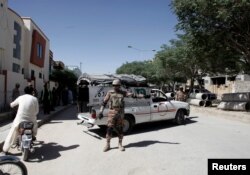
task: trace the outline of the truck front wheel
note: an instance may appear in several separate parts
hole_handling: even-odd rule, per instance
[[[185,124],[185,116],[184,111],[180,109],[180,110],[177,111],[175,119],[176,123],[179,125]]]

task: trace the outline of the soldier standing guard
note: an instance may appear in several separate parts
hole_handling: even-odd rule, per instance
[[[178,92],[177,90],[176,96],[176,100],[178,101],[182,101],[185,102],[186,100],[186,96],[183,90],[183,87],[180,87]]]
[[[115,79],[112,83],[114,89],[107,92],[107,94],[104,99],[104,100],[100,109],[99,118],[101,119],[103,116],[103,112],[105,107],[109,100],[109,108],[107,124],[107,129],[106,138],[107,142],[105,147],[103,151],[105,152],[109,150],[110,148],[110,141],[112,137],[112,133],[113,129],[117,133],[119,140],[118,147],[121,151],[125,151],[125,149],[122,145],[123,135],[123,128],[124,108],[124,97],[126,97],[130,96],[134,98],[140,97],[144,97],[144,95],[142,94],[136,95],[133,93],[128,92],[120,89],[121,83],[119,79]]]

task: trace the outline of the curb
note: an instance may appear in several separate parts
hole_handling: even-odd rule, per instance
[[[37,122],[38,124],[38,128],[47,123],[54,117],[55,117],[55,115],[59,114],[64,111],[71,107],[73,105],[71,104],[68,105],[59,110],[55,111],[49,115],[45,116],[43,116],[45,117]],[[3,148],[4,141],[3,141],[1,142],[0,143],[0,152],[2,152],[2,148]]]

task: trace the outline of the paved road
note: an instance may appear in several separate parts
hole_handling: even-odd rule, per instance
[[[171,174],[180,175],[207,175],[207,158],[250,158],[250,154],[249,150],[250,146],[250,124],[218,117],[219,116],[207,115],[198,111],[191,111],[190,119],[186,125],[177,126],[169,122],[161,122],[149,124],[138,125],[133,131],[131,135],[125,136],[124,143],[126,151],[121,153],[117,148],[117,138],[112,139],[111,145],[112,149],[106,153],[102,152],[105,142],[104,135],[106,134],[101,131],[97,127],[88,131],[83,126],[77,125],[77,121],[75,117],[76,107],[71,107],[60,114],[49,123],[40,127],[38,135],[38,142],[36,146],[36,151],[32,156],[29,162],[25,163],[28,169],[29,174],[58,175],[64,174],[69,175],[75,175],[84,174],[99,175],[104,174],[113,175],[117,174],[122,175],[150,175],[154,174],[163,175]],[[20,156],[16,150],[11,150],[18,156]]]
[[[64,111],[66,109],[72,106],[71,103],[70,105],[64,106],[57,106],[55,109],[55,111],[51,111],[50,114],[48,114],[44,115],[43,112],[42,108],[40,108],[39,113],[37,118],[38,124],[38,126],[40,126],[47,122],[50,118],[53,118],[53,116],[59,113]],[[0,153],[2,150],[2,146],[7,136],[12,125],[12,120],[8,119],[10,120],[5,120],[0,122]]]

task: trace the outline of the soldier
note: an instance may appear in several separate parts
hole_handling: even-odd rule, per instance
[[[180,101],[181,101],[185,102],[186,100],[186,96],[183,90],[183,87],[181,87],[180,86],[179,91],[176,92],[176,96],[175,100]]]
[[[125,151],[125,149],[122,145],[123,133],[123,128],[124,108],[124,97],[132,96],[134,98],[141,97],[145,97],[142,94],[136,95],[133,93],[127,92],[120,89],[121,83],[119,79],[115,79],[112,83],[114,89],[107,92],[107,94],[104,99],[104,100],[100,109],[100,112],[98,116],[101,119],[103,116],[103,112],[105,107],[109,100],[109,108],[107,124],[107,129],[106,138],[107,142],[105,147],[103,151],[105,152],[109,150],[110,148],[110,141],[112,137],[112,133],[113,129],[117,133],[119,140],[118,147],[121,151]]]

